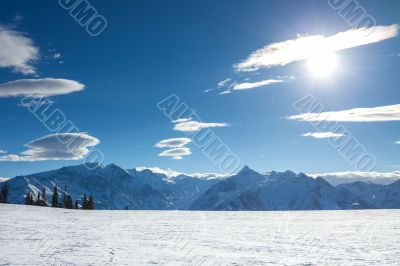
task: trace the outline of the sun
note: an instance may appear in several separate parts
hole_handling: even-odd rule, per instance
[[[312,74],[314,76],[318,78],[326,78],[330,76],[334,72],[338,65],[338,63],[336,55],[332,52],[316,52],[315,54],[308,58],[307,63],[308,68]]]

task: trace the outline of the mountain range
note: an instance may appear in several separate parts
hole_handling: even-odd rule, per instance
[[[104,166],[97,164],[64,167],[56,170],[29,175],[18,176],[6,181],[10,188],[9,203],[23,204],[28,191],[35,195],[45,187],[48,202],[50,202],[54,186],[58,187],[60,192],[65,190],[71,195],[72,199],[80,202],[82,195],[94,195],[96,209],[171,210],[248,211],[293,210],[322,210],[355,209],[400,208],[400,181],[385,185],[374,184],[365,182],[357,182],[333,186],[321,177],[314,178],[302,173],[296,174],[290,171],[280,172],[259,173],[246,166],[237,174],[230,176],[223,176],[215,174],[195,174],[191,175],[178,173],[171,174],[149,168],[135,168],[126,170],[114,164]]]

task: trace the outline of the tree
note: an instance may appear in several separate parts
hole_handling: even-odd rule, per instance
[[[41,192],[38,192],[37,197],[35,203],[35,205],[40,206],[42,206],[42,201]]]
[[[82,209],[88,209],[88,202],[86,194],[84,194],[82,202]]]
[[[52,206],[53,207],[57,207],[55,208],[59,207],[58,196],[58,188],[56,185],[53,190],[52,203],[51,207]]]
[[[43,186],[42,195],[43,206],[47,206],[47,197],[46,188],[44,187]]]
[[[75,209],[79,209],[79,207],[78,200],[75,201],[75,206],[74,207]]]
[[[66,198],[66,208],[68,209],[72,209],[74,208],[71,196],[69,195],[67,195]]]
[[[62,208],[67,208],[67,194],[66,190],[67,192],[67,188],[65,185],[64,187],[62,199]]]
[[[32,194],[31,195],[30,191],[28,191],[26,196],[25,199],[25,204],[28,205],[34,205],[34,202]]]
[[[94,201],[92,193],[89,198],[88,204],[87,205],[87,209],[92,210],[96,209],[95,208],[94,205]]]
[[[9,187],[7,183],[5,182],[4,181],[2,188],[0,192],[0,203],[8,203]]]

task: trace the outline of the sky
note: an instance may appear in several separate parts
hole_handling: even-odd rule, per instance
[[[304,173],[352,175],[368,171],[375,177],[399,175],[400,165],[400,94],[399,1],[358,1],[359,7],[364,9],[365,26],[348,19],[326,1],[117,1],[87,1],[96,11],[98,25],[76,21],[73,9],[64,8],[68,1],[31,1],[11,0],[1,2],[0,18],[0,177],[11,177],[78,164],[95,149],[104,155],[104,164],[114,163],[125,168],[140,166],[167,168],[182,172],[222,172],[221,165],[204,152],[193,138],[193,134],[208,130],[245,165],[262,172],[291,170]],[[332,143],[349,136],[362,148],[373,166],[364,168]],[[57,111],[78,130],[72,133],[65,130],[53,130],[36,111],[45,109]],[[169,117],[159,103],[172,95],[196,112],[196,116]],[[320,121],[334,123],[341,131],[321,127]],[[75,139],[73,149],[67,148],[64,140]]]

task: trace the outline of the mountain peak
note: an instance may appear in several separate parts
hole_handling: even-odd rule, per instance
[[[241,169],[238,173],[239,176],[239,174],[243,174],[254,173],[255,171],[251,169],[251,168],[246,165],[246,166],[243,167],[242,170]]]

